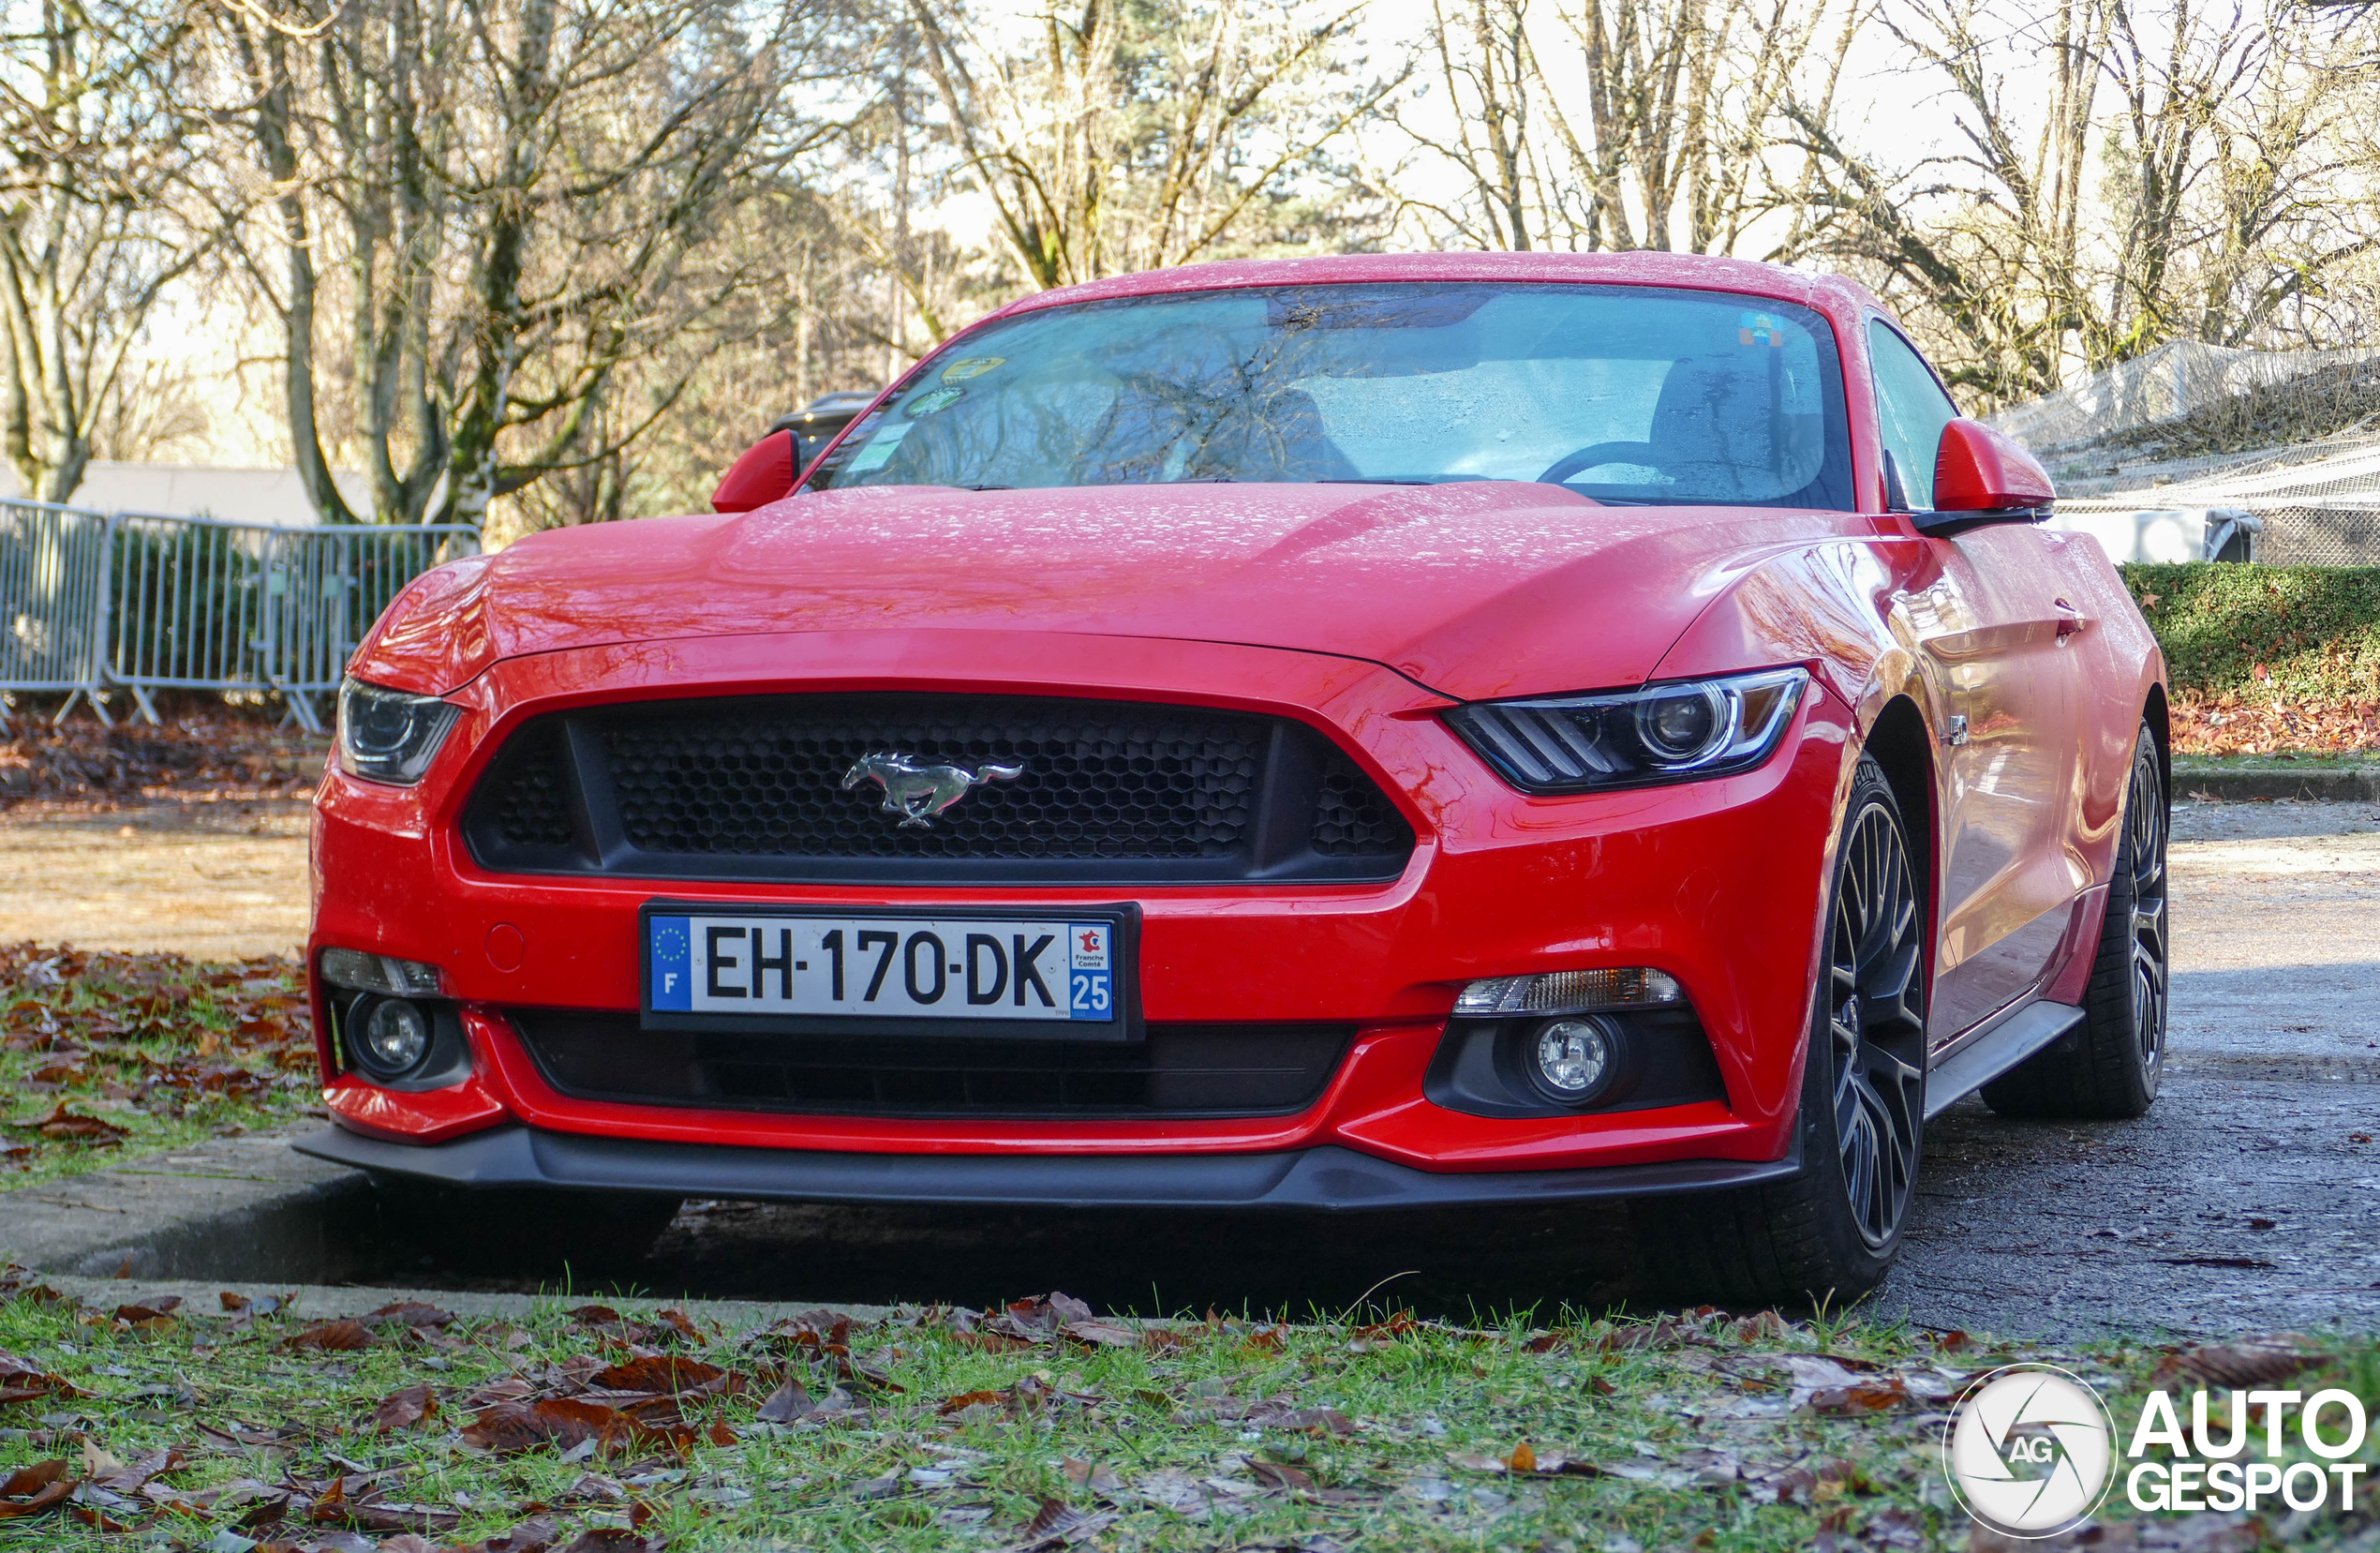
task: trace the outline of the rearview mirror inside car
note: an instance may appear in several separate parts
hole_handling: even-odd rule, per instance
[[[1919,532],[1943,538],[1988,524],[2039,522],[2047,517],[2057,496],[2047,470],[2019,443],[1980,422],[1959,417],[1945,424],[1939,444],[1934,479],[1934,511],[1911,515]]]
[[[772,432],[740,456],[716,487],[712,499],[713,509],[720,514],[744,514],[783,498],[792,492],[800,470],[795,431],[788,428]]]

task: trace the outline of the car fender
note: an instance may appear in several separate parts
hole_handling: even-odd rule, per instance
[[[1905,537],[1854,536],[1784,549],[1756,559],[1731,578],[1661,659],[1652,678],[1673,681],[1798,663],[1808,668],[1820,691],[1850,709],[1853,729],[1836,772],[1821,878],[1831,878],[1844,814],[1858,762],[1886,709],[1904,696],[1917,706],[1929,737],[1941,725],[1944,688],[1937,681],[1908,616],[1911,574],[1924,560],[1923,545]],[[1941,805],[1936,798],[1925,816],[1910,816],[1912,827],[1923,825],[1928,901],[1935,900]],[[1824,915],[1813,918],[1807,963],[1807,983],[1814,988],[1823,948]],[[1930,797],[1938,777],[1930,758],[1924,780]],[[1806,1039],[1793,1074],[1797,1086],[1807,1046]]]

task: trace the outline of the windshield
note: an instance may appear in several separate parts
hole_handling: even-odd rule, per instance
[[[1770,299],[1641,287],[1407,283],[1299,286],[1133,297],[1033,311],[972,333],[926,363],[809,475],[808,489],[917,485],[994,489],[1211,481],[1419,484],[1480,480],[1549,481],[1605,502],[1756,504],[1850,509],[1852,504],[1840,371],[1830,328],[1811,310]]]

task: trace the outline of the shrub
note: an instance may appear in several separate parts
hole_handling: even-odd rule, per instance
[[[2201,563],[2125,565],[2120,571],[2164,646],[2176,695],[2195,698],[2356,704],[2380,699],[2380,566],[2272,566]]]

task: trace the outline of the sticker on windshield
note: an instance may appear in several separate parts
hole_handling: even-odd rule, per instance
[[[906,422],[899,426],[884,428],[875,432],[869,443],[847,466],[846,472],[864,472],[881,468],[887,463],[902,441],[915,426],[915,422]]]
[[[995,356],[979,358],[966,358],[954,362],[940,374],[940,381],[945,384],[964,381],[989,372],[1004,364],[1005,357]]]
[[[914,418],[932,414],[945,409],[965,396],[966,390],[954,387],[945,387],[932,390],[907,402],[903,408],[905,413]]]
[[[1739,343],[1746,346],[1760,344],[1781,349],[1786,343],[1784,327],[1777,318],[1766,313],[1748,312],[1742,315],[1739,323]]]

